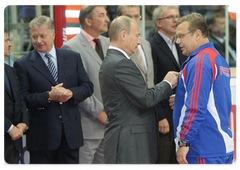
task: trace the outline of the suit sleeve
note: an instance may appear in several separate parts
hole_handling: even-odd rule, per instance
[[[147,108],[155,106],[157,103],[167,98],[172,94],[172,90],[169,84],[168,83],[163,81],[158,84],[152,88],[148,89],[146,84],[142,76],[139,71],[135,65],[132,61],[127,59],[122,59],[117,65],[115,69],[115,76],[117,83],[118,86],[131,102],[132,104],[142,108]]]
[[[83,65],[80,55],[79,53],[79,56],[76,57],[77,67],[78,85],[75,87],[68,88],[73,92],[74,97],[73,100],[74,100],[74,104],[78,104],[80,102],[84,101],[85,99],[93,94],[93,85],[89,78],[87,73],[84,68]]]
[[[89,97],[82,102],[81,101],[78,105],[78,107],[91,117],[96,118],[100,115],[99,114],[103,111],[103,104],[93,95]],[[60,48],[74,51],[76,50],[74,50],[69,46],[65,44]],[[84,62],[83,60],[83,64],[84,66]]]
[[[14,67],[16,71],[19,81],[21,89],[21,93],[25,102],[26,102],[28,108],[31,108],[44,107],[48,106],[47,97],[47,93],[46,91],[37,93],[30,93],[29,91],[30,87],[29,84],[30,84],[27,72],[26,71],[18,61],[17,60],[14,64]]]

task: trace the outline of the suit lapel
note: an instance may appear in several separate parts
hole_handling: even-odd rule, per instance
[[[63,81],[63,79],[66,72],[68,68],[69,61],[68,61],[66,56],[62,53],[59,52],[59,49],[56,48],[57,61],[58,65],[58,83],[64,82]]]
[[[142,74],[143,73],[146,77],[146,73],[143,68],[140,62],[136,53],[133,53],[130,57],[131,59],[136,65]]]
[[[104,56],[105,58],[107,50],[109,46],[108,42],[107,44],[105,40],[104,41],[101,35],[100,38],[101,43]]]
[[[102,63],[102,61],[95,50],[85,36],[81,33],[80,34],[80,42],[82,43],[82,47],[83,46],[85,51],[91,55],[88,57],[91,57],[95,60],[101,65]],[[105,57],[105,54],[104,55]]]
[[[8,77],[10,87],[12,90],[12,76],[8,67],[10,66],[8,66],[5,64],[4,63],[5,67],[5,70],[6,74]],[[5,82],[4,85],[5,90],[10,97],[11,98],[13,99],[14,96],[11,95],[13,95],[9,88],[7,86]]]
[[[162,37],[157,33],[155,37],[155,40],[158,45],[158,46],[161,50],[162,51],[167,55],[178,69],[180,69],[180,67],[178,63],[176,61],[175,57],[174,57],[172,52],[169,48],[169,47]]]
[[[32,64],[33,62],[32,66],[47,79],[54,85],[55,85],[55,82],[52,76],[43,60],[36,50],[34,50],[31,57]]]

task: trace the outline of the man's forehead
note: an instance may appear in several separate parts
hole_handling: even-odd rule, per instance
[[[183,32],[188,31],[189,23],[190,22],[185,21],[183,22],[177,26],[176,31],[176,33],[180,32],[178,33],[185,33]]]
[[[140,11],[138,7],[128,7],[128,6],[124,8],[123,11],[123,15],[130,14],[134,14],[137,13],[135,12],[140,13]],[[134,10],[133,11],[133,9],[134,9]]]

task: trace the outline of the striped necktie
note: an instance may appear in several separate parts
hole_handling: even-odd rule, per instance
[[[52,57],[51,54],[48,53],[44,55],[46,56],[44,57],[48,58],[48,68],[55,81],[56,84],[58,84],[58,75],[56,67],[51,58]]]

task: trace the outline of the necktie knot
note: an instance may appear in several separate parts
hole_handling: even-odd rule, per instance
[[[48,53],[46,53],[45,56],[46,58],[51,59],[51,55]]]
[[[98,54],[102,61],[104,58],[102,48],[101,43],[99,39],[93,39],[93,40],[96,44],[95,50]]]

